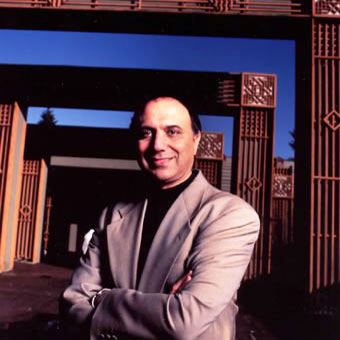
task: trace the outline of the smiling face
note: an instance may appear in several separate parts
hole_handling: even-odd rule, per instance
[[[138,160],[141,167],[155,178],[163,189],[169,188],[181,183],[190,177],[194,160],[194,156],[197,150],[201,134],[200,133],[194,134],[192,129],[191,118],[187,109],[178,101],[172,98],[158,98],[148,102],[139,118],[138,141]]]

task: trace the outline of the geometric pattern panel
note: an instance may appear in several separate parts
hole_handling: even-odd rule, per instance
[[[278,0],[249,0],[245,1],[235,0],[228,0],[228,11],[232,12],[236,12],[248,14],[252,14],[271,15],[274,13],[277,15],[289,15],[300,14],[305,12],[303,5],[303,0],[298,1],[286,0],[276,1]]]
[[[314,190],[320,197],[314,201],[313,208],[314,212],[312,222],[312,235],[310,247],[311,254],[310,263],[310,284],[309,288],[311,292],[324,288],[331,287],[340,282],[340,270],[339,266],[340,248],[340,232],[339,228],[340,222],[339,208],[340,204],[340,180],[334,181],[323,179],[315,179],[314,186]]]
[[[277,197],[273,197],[273,214],[272,218],[273,224],[273,247],[285,245],[294,243],[294,198]]]
[[[203,174],[206,178],[210,184],[220,189],[221,187],[221,181],[222,161],[217,160],[199,159],[196,158],[195,161],[194,168],[201,170]]]
[[[239,135],[237,148],[238,150],[237,161],[237,181],[234,185],[236,194],[246,200],[249,204],[253,206],[260,216],[261,222],[261,229],[258,241],[254,250],[254,254],[245,276],[246,280],[269,274],[271,271],[271,227],[270,223],[271,219],[270,215],[271,211],[271,184],[273,157],[271,144],[273,140],[273,126],[275,110],[266,108],[251,108],[242,106],[240,112],[240,116],[238,129],[235,133]]]
[[[4,211],[5,191],[6,185],[7,171],[9,159],[9,155],[11,132],[11,127],[13,115],[12,111],[13,107],[12,105],[0,105],[0,141],[1,139],[0,146],[0,212]],[[1,220],[0,223],[1,226]]]
[[[140,10],[174,12],[182,11],[193,12],[219,12],[224,11],[226,7],[224,2],[218,0],[212,1],[208,0],[188,1],[181,2],[169,0],[164,1],[160,0],[141,0],[137,1],[125,0],[118,1],[76,0],[28,0],[26,1],[17,1],[12,7],[26,7],[40,9],[40,8],[78,10],[91,10],[95,11],[102,10],[110,11],[115,10],[134,10],[132,11]],[[0,6],[11,7],[5,0],[0,0]]]
[[[312,293],[324,288],[328,288],[340,283],[340,214],[339,210],[340,202],[340,59],[339,43],[340,35],[340,24],[338,20],[321,20],[315,20],[313,34],[315,38],[313,52],[314,80],[313,87],[314,91],[312,104],[313,112],[312,138],[311,153],[313,169],[311,169],[312,179],[310,202],[310,223],[309,292]],[[339,1],[318,1],[315,6],[320,15],[336,16],[340,14],[338,6]]]
[[[340,61],[335,61],[328,59],[318,58],[315,62],[316,66],[315,79],[315,90],[314,97],[315,99],[313,139],[312,151],[316,158],[314,162],[314,176],[321,178],[329,179],[340,178],[339,156],[340,152],[340,115],[339,111],[340,95]],[[319,199],[317,194],[314,199]],[[332,80],[326,82],[327,79]]]
[[[339,45],[340,34],[339,30],[339,26],[338,22],[327,22],[327,23],[320,21],[321,22],[316,22],[313,28],[314,32],[314,53],[315,57],[320,58],[322,57],[331,58],[333,57],[336,58],[340,56]]]
[[[241,91],[242,95],[241,103],[245,106],[255,106],[268,107],[272,108],[275,107],[276,100],[275,95],[275,91],[276,77],[273,75],[265,75],[244,73],[242,76],[242,82],[243,82]]]
[[[26,204],[19,209],[21,215],[26,218],[27,217],[32,213],[32,209],[30,205]]]
[[[324,121],[328,126],[329,127],[334,131],[335,131],[340,128],[340,114],[335,109],[325,116]]]
[[[259,109],[243,108],[243,118],[240,123],[240,130],[242,137],[247,138],[255,138],[268,139],[268,135],[267,126],[268,115],[272,114],[270,110],[264,109]]]
[[[292,198],[293,196],[293,180],[292,176],[279,175],[275,174],[274,176],[273,183],[273,197],[278,198]]]
[[[1,127],[6,126],[10,126],[12,117],[11,110],[11,106],[9,105],[1,105],[0,108],[0,125]]]
[[[324,16],[326,15],[332,17],[336,16],[340,16],[340,4],[338,0],[315,0],[315,14]]]
[[[274,169],[273,188],[273,214],[272,218],[273,226],[273,247],[288,244],[293,244],[294,240],[294,213],[293,215],[294,207],[294,175],[292,167],[284,167],[275,165]]]
[[[246,180],[246,184],[250,190],[255,191],[259,189],[262,185],[261,181],[257,178],[255,177],[250,178],[247,182]]]
[[[223,149],[224,151],[224,135],[223,133],[211,132],[202,132],[201,140],[200,141],[197,152],[196,157],[198,159],[223,160],[224,156]]]
[[[12,2],[14,4],[11,6],[11,1],[5,0],[0,0],[0,6],[10,7],[27,7],[39,9],[48,7],[49,9],[53,8],[68,9],[84,9],[97,11],[100,10],[124,10],[173,11],[202,12],[219,12],[223,13],[230,12],[240,14],[261,14],[291,15],[304,13],[303,1],[283,0],[279,1],[275,0],[252,0],[248,1],[232,0],[220,1],[222,0],[188,0],[184,1],[164,0],[141,0],[137,1],[125,0],[118,1],[98,0],[32,0]]]
[[[37,210],[38,195],[40,168],[40,161],[36,160],[25,160],[24,163],[21,193],[18,224],[16,251],[16,259],[31,261],[33,258],[35,235],[35,226]]]

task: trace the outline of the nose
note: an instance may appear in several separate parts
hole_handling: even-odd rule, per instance
[[[157,132],[154,136],[153,141],[153,147],[156,152],[163,151],[165,150],[166,144],[166,136],[165,136],[161,133]]]

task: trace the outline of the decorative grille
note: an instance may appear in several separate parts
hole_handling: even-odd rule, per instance
[[[222,133],[210,132],[202,132],[201,140],[200,141],[197,152],[196,157],[196,158],[201,159],[219,160],[223,160],[224,158],[224,134]]]
[[[329,16],[329,17],[340,16],[340,4],[338,0],[315,0],[315,7],[314,12],[316,15]]]
[[[220,189],[221,187],[221,179],[222,161],[214,160],[196,159],[195,162],[194,167],[201,170],[204,176],[205,176],[209,183],[216,187]]]
[[[276,103],[275,86],[276,81],[276,77],[272,75],[268,75],[252,74],[247,73],[243,74],[242,95],[242,105],[247,106],[275,107]]]
[[[0,221],[2,221],[2,217],[4,209],[5,193],[5,189],[9,156],[10,141],[11,133],[11,127],[13,115],[13,105],[0,105]],[[1,224],[0,229],[1,231]]]
[[[340,282],[340,214],[339,210],[340,204],[340,86],[339,82],[340,70],[340,54],[339,50],[340,24],[336,21],[316,21],[314,25],[314,79],[313,108],[314,116],[312,153],[314,157],[312,173],[313,184],[312,189],[312,195],[310,236],[310,261],[309,292],[332,286]],[[321,1],[318,8],[323,11],[328,6],[336,10],[335,3],[331,1]]]
[[[273,231],[275,240],[273,242],[280,245],[293,244],[294,240],[294,213],[293,215],[294,207],[294,176],[292,168],[274,167],[273,190],[273,214],[272,218],[273,224]]]
[[[35,226],[38,194],[40,167],[40,162],[38,161],[25,160],[24,163],[22,187],[19,213],[18,230],[17,236],[16,259],[25,260],[33,260],[33,253],[35,233]]]
[[[271,165],[268,171],[268,164],[272,164],[272,150],[270,146],[273,135],[273,110],[267,109],[244,108],[241,111],[240,118],[238,155],[239,163],[237,185],[237,194],[243,198],[254,207],[259,214],[261,219],[261,228],[259,238],[254,250],[254,255],[247,272],[246,279],[250,279],[261,275],[270,273],[271,269],[271,242],[272,232],[270,222],[270,202],[265,199],[267,196],[266,190],[271,187]]]
[[[306,12],[303,1],[279,0],[254,0],[250,1],[244,0],[184,0],[180,1],[172,0],[0,0],[0,7],[12,7],[16,8],[27,7],[34,9],[44,8],[80,10],[103,10],[110,11],[135,10],[166,12],[183,12],[220,13],[260,15],[298,15]],[[332,12],[337,12],[337,7],[330,0],[325,4],[319,6],[321,11]]]

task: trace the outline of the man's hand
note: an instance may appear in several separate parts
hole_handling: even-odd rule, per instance
[[[182,289],[184,288],[184,286],[192,280],[192,270],[190,270],[185,276],[180,279],[172,286],[172,290],[171,290],[170,294],[174,294],[178,292]]]
[[[92,307],[96,308],[105,296],[107,294],[110,292],[110,289],[105,288],[101,290],[90,299],[90,303],[92,306]]]

